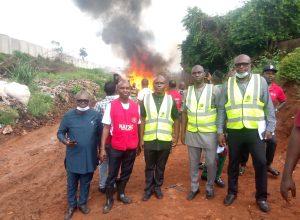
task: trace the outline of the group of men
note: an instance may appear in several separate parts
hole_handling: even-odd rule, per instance
[[[103,213],[107,213],[112,209],[114,202],[114,194],[117,190],[117,199],[125,204],[133,202],[125,193],[126,185],[132,172],[136,156],[144,150],[145,166],[145,186],[142,200],[147,202],[153,194],[159,199],[164,198],[161,188],[163,184],[165,167],[171,150],[178,143],[180,122],[181,120],[181,142],[187,145],[190,165],[190,175],[191,187],[186,199],[191,200],[199,193],[199,163],[202,151],[205,152],[206,180],[206,198],[211,200],[214,196],[214,184],[225,186],[220,177],[224,162],[218,155],[228,149],[229,153],[228,176],[228,193],[224,200],[224,205],[231,205],[237,197],[240,162],[243,154],[250,153],[252,157],[255,171],[256,193],[257,206],[264,212],[270,211],[267,201],[267,171],[271,170],[270,162],[267,164],[265,143],[272,139],[275,128],[275,112],[269,91],[269,87],[265,78],[251,72],[251,60],[249,56],[243,54],[234,58],[235,72],[224,84],[217,86],[206,83],[207,75],[201,65],[193,66],[191,74],[193,84],[184,92],[182,100],[172,92],[175,81],[169,81],[170,92],[166,94],[167,82],[166,77],[158,74],[153,81],[153,94],[148,88],[148,83],[146,79],[141,82],[143,88],[137,96],[138,102],[130,98],[130,85],[127,80],[119,79],[114,82],[107,82],[104,87],[107,97],[95,105],[95,111],[89,108],[90,97],[87,92],[81,91],[76,96],[77,108],[65,113],[58,131],[58,139],[67,146],[65,166],[68,176],[67,180],[68,208],[65,219],[70,219],[77,207],[82,213],[86,214],[90,211],[87,204],[90,183],[100,157],[99,174],[99,191],[106,193],[106,201],[103,207]],[[80,193],[78,202],[76,195],[78,183],[80,184]],[[218,73],[214,79],[218,81]],[[267,71],[276,69],[272,67]],[[272,155],[274,157],[275,146]]]

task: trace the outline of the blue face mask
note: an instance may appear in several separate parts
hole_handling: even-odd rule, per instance
[[[240,73],[236,72],[236,77],[237,77],[241,79],[242,79],[249,75],[249,72]]]

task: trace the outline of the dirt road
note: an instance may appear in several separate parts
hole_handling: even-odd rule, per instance
[[[74,215],[74,219],[291,219],[300,219],[300,196],[292,200],[291,204],[286,204],[281,198],[279,191],[280,179],[269,177],[269,201],[272,209],[270,213],[264,214],[258,210],[255,203],[254,172],[252,168],[252,163],[248,162],[248,168],[244,176],[240,177],[238,198],[232,206],[224,207],[222,201],[226,194],[226,189],[216,188],[214,200],[205,200],[205,182],[201,182],[199,197],[190,202],[185,199],[189,186],[189,176],[187,151],[185,146],[179,145],[172,153],[167,165],[165,182],[163,187],[164,197],[161,201],[153,197],[147,202],[141,202],[144,183],[144,160],[142,154],[136,161],[133,173],[127,188],[127,192],[133,199],[134,203],[126,206],[116,201],[113,210],[108,214],[104,216],[101,211],[105,196],[97,191],[98,169],[95,173],[91,186],[89,205],[92,211],[87,217],[77,211]],[[66,199],[66,178],[63,164],[65,149],[56,139],[57,125],[42,128],[20,137],[14,138],[0,145],[0,219],[62,219],[67,206]],[[274,166],[282,171],[285,152],[286,138],[278,145]],[[294,174],[299,191],[300,173],[299,167]],[[227,179],[226,170],[224,170],[223,177]],[[176,187],[172,188],[175,183]]]

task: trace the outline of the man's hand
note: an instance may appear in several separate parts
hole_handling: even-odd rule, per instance
[[[139,156],[141,152],[144,147],[144,140],[140,140],[138,146],[136,153],[136,156]]]
[[[284,199],[288,202],[288,192],[291,191],[293,197],[296,197],[296,189],[295,184],[292,178],[293,177],[283,177],[281,182],[280,191],[283,198]]]
[[[223,134],[218,134],[218,139],[219,145],[221,145],[223,147],[227,147],[225,135],[222,133]]]
[[[107,156],[106,151],[104,147],[101,147],[100,152],[100,161],[102,162],[106,160],[107,158]]]
[[[138,146],[136,152],[136,156],[139,156],[140,155],[142,150],[140,146]]]
[[[267,140],[273,139],[272,138],[272,133],[269,131],[265,131],[264,139]]]
[[[74,147],[77,143],[75,140],[70,140],[68,137],[63,143],[68,146],[70,147]]]

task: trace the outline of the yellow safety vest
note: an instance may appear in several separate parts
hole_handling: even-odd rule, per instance
[[[261,76],[258,74],[252,74],[249,82],[246,89],[244,96],[243,97],[241,93],[236,81],[236,77],[230,77],[228,81],[228,88],[227,92],[228,96],[228,100],[225,106],[227,117],[227,128],[232,129],[240,129],[244,127],[251,129],[258,129],[258,122],[265,120],[265,116],[263,108],[264,107],[264,103],[260,101],[261,83]]]
[[[144,104],[146,112],[145,127],[143,140],[146,141],[151,141],[157,139],[163,141],[171,141],[172,139],[172,127],[174,122],[171,116],[171,112],[173,103],[172,97],[169,95],[165,94],[163,100],[158,113],[152,94],[146,94],[144,100]]]
[[[187,113],[188,119],[187,130],[191,132],[215,132],[217,131],[216,122],[217,115],[216,110],[216,108],[211,105],[213,85],[209,84],[205,84],[205,86],[200,97],[198,101],[197,100],[195,92],[194,86],[189,86],[188,89],[186,100]]]

